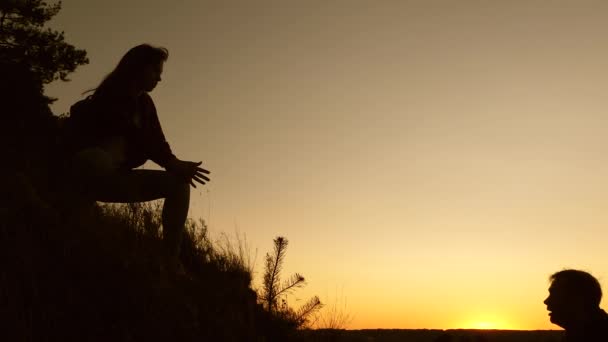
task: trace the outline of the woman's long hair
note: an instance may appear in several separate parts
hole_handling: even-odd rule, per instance
[[[144,68],[149,65],[157,64],[168,60],[168,49],[161,47],[154,47],[148,44],[141,44],[130,49],[122,58],[114,70],[104,78],[97,88],[92,89],[86,92],[94,91],[94,96],[110,96],[119,94],[126,90],[127,86],[134,80],[140,79]]]

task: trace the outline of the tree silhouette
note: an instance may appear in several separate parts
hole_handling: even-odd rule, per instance
[[[0,61],[4,64],[27,66],[40,88],[44,85],[56,80],[68,81],[67,75],[72,72],[80,65],[87,64],[86,51],[77,49],[64,41],[64,32],[60,32],[44,27],[45,23],[58,13],[61,8],[61,2],[50,6],[41,0],[2,0],[0,4]],[[46,98],[49,103],[54,100]]]
[[[2,168],[0,185],[10,193],[4,197],[8,204],[32,202],[38,196],[26,195],[52,191],[46,187],[57,182],[54,172],[58,172],[58,152],[59,122],[48,107],[54,100],[44,95],[44,85],[58,79],[67,81],[67,75],[75,70],[77,66],[89,63],[84,50],[79,50],[64,41],[64,34],[44,27],[46,23],[61,10],[61,2],[51,6],[40,0],[0,0],[0,111],[4,123],[0,127],[0,152],[4,157],[6,167]]]

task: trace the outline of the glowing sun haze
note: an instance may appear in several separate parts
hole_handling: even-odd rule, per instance
[[[340,292],[354,318],[349,328],[485,328],[540,329],[558,328],[550,324],[544,304],[550,274],[567,266],[591,271],[605,286],[608,275],[608,134],[608,63],[608,3],[599,1],[172,1],[64,0],[62,10],[49,26],[65,31],[67,41],[86,50],[92,63],[75,71],[69,83],[52,83],[46,93],[59,99],[52,108],[57,113],[67,112],[83,91],[96,86],[130,47],[146,42],[170,49],[161,84],[152,92],[167,139],[180,159],[201,161],[213,173],[210,185],[194,190],[190,216],[207,219],[213,233],[245,234],[253,257],[257,251],[256,277],[261,277],[263,257],[278,234],[290,240],[284,275],[298,271],[308,279],[308,286],[288,299],[296,306],[315,293],[330,304]]]

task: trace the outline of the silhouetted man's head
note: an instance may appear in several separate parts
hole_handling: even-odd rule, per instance
[[[590,314],[598,310],[602,295],[601,287],[597,279],[588,273],[582,271],[569,269],[558,272],[550,276],[551,284],[549,290],[549,295],[544,302],[549,312],[551,322],[565,329],[575,329],[585,324]]]

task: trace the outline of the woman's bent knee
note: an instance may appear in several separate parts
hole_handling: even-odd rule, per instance
[[[182,197],[186,195],[189,199],[190,191],[190,184],[173,174],[167,171],[166,173],[169,183],[169,195],[178,196]]]

